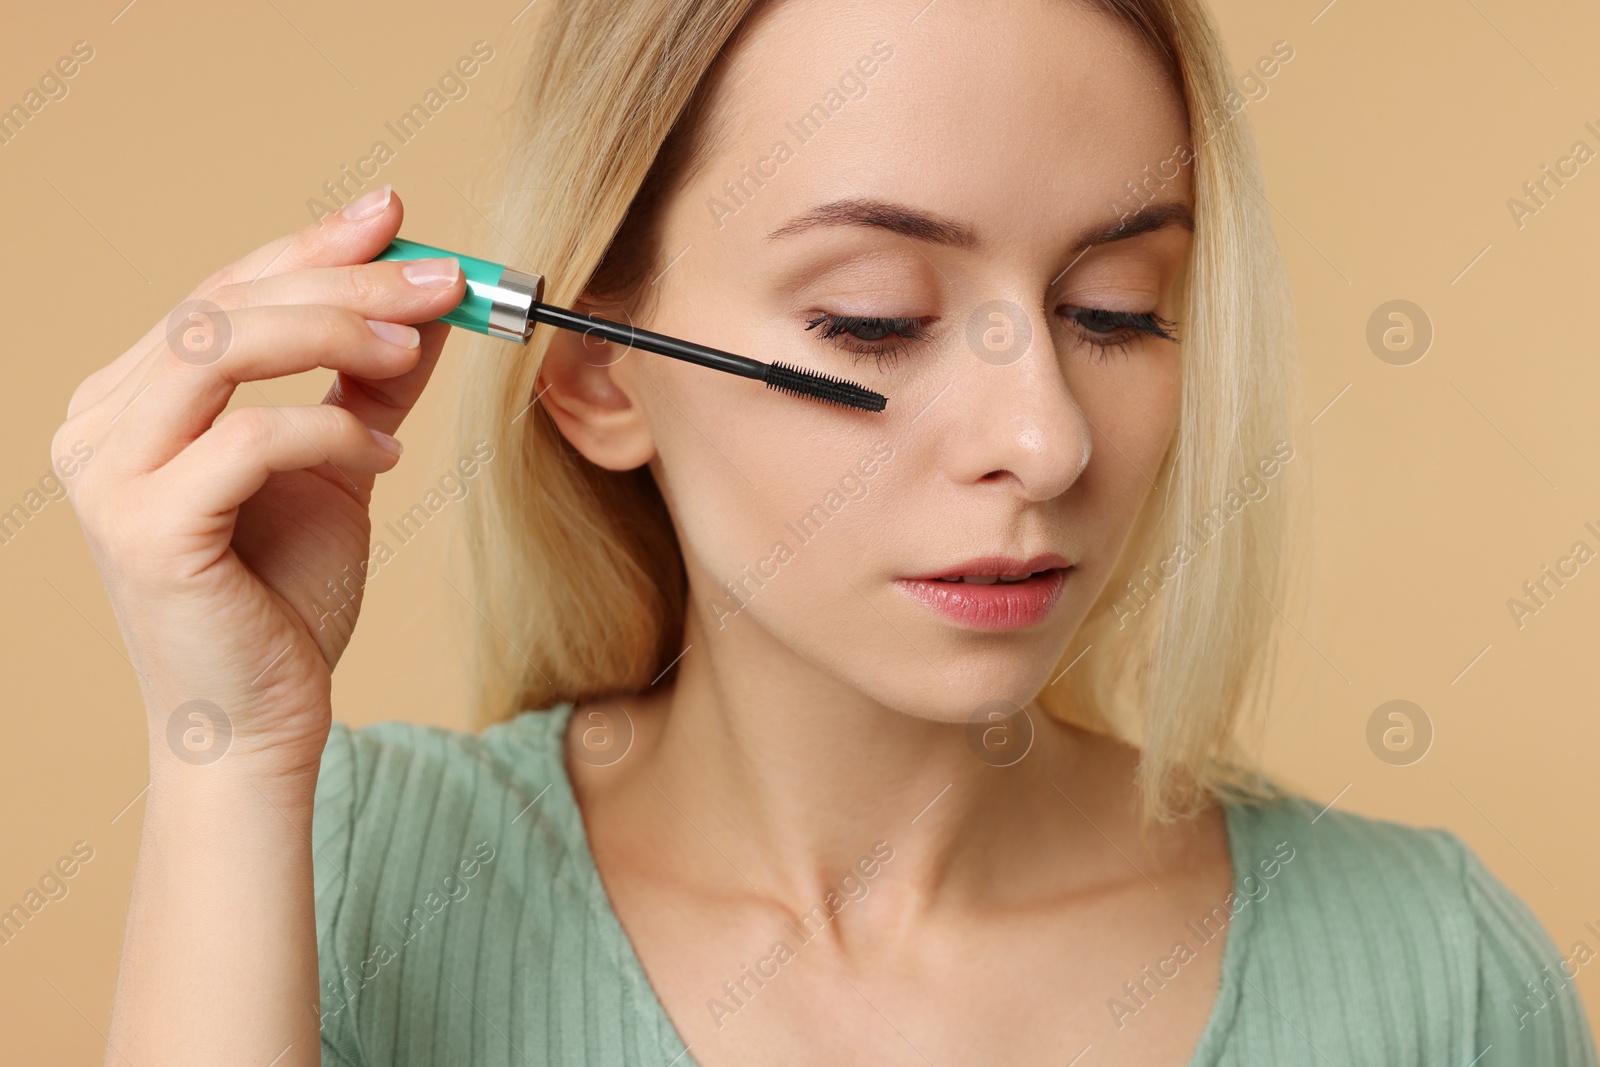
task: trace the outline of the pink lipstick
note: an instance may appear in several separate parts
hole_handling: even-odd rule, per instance
[[[1051,553],[1024,560],[1008,557],[987,557],[968,561],[931,574],[895,580],[901,591],[959,625],[975,630],[1004,631],[1029,627],[1046,619],[1060,599],[1071,565],[1064,557]]]

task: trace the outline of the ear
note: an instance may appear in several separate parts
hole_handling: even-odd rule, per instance
[[[592,463],[609,470],[630,470],[647,463],[655,454],[654,442],[644,412],[637,402],[639,383],[634,375],[638,355],[631,349],[599,337],[542,325],[553,333],[535,384],[540,400],[566,439]],[[579,299],[573,309],[626,323],[631,319],[622,307]]]

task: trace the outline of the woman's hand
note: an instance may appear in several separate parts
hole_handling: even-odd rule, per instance
[[[231,763],[313,780],[330,722],[331,672],[350,640],[364,579],[371,526],[368,507],[375,475],[396,465],[399,449],[391,437],[429,380],[449,327],[432,321],[461,302],[465,287],[455,259],[370,263],[401,227],[402,206],[385,187],[215,273],[132,347],[79,384],[52,445],[53,459],[71,454],[75,443],[88,442],[94,452],[68,488],[140,677],[150,721],[153,777],[169,753],[186,764],[206,764],[228,753]],[[334,369],[337,378],[321,405],[273,406],[253,382],[318,367]],[[222,412],[240,385],[250,405]]]
[[[312,842],[315,784],[331,720],[331,672],[351,637],[368,548],[370,494],[376,474],[395,466],[398,451],[385,444],[424,389],[449,328],[433,321],[459,303],[465,288],[455,259],[369,263],[397,233],[403,211],[386,188],[215,273],[129,350],[79,384],[52,445],[53,458],[81,462],[69,488],[141,682],[150,733],[151,777],[105,1062],[186,1065],[240,1062],[312,1067],[320,1061]],[[254,382],[318,367],[336,370],[334,385],[320,405],[273,407]],[[241,384],[250,404],[222,414]]]

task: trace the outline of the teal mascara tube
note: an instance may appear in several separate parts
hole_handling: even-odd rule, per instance
[[[453,258],[458,261],[467,285],[467,294],[458,306],[440,319],[452,325],[523,344],[527,343],[534,327],[533,306],[542,300],[544,285],[543,275],[525,273],[494,262],[396,237],[374,260],[411,260],[429,258]]]
[[[410,260],[428,258],[455,258],[459,263],[468,289],[461,303],[440,318],[447,324],[527,345],[538,322],[763,382],[767,386],[787,394],[859,410],[878,412],[885,409],[888,398],[855,383],[780,363],[765,362],[542,302],[544,276],[523,272],[497,263],[397,237],[374,260]]]

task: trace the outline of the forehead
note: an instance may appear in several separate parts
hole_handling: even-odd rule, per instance
[[[1130,27],[1072,0],[883,0],[780,0],[760,7],[730,47],[706,115],[718,134],[692,185],[702,198],[736,192],[739,230],[764,234],[798,208],[851,195],[897,199],[972,222],[985,240],[1019,242],[1060,239],[1064,231],[1101,223],[1136,204],[1128,183],[1144,181],[1189,140],[1185,107],[1163,66]],[[1190,196],[1188,168],[1167,165],[1163,199]]]

